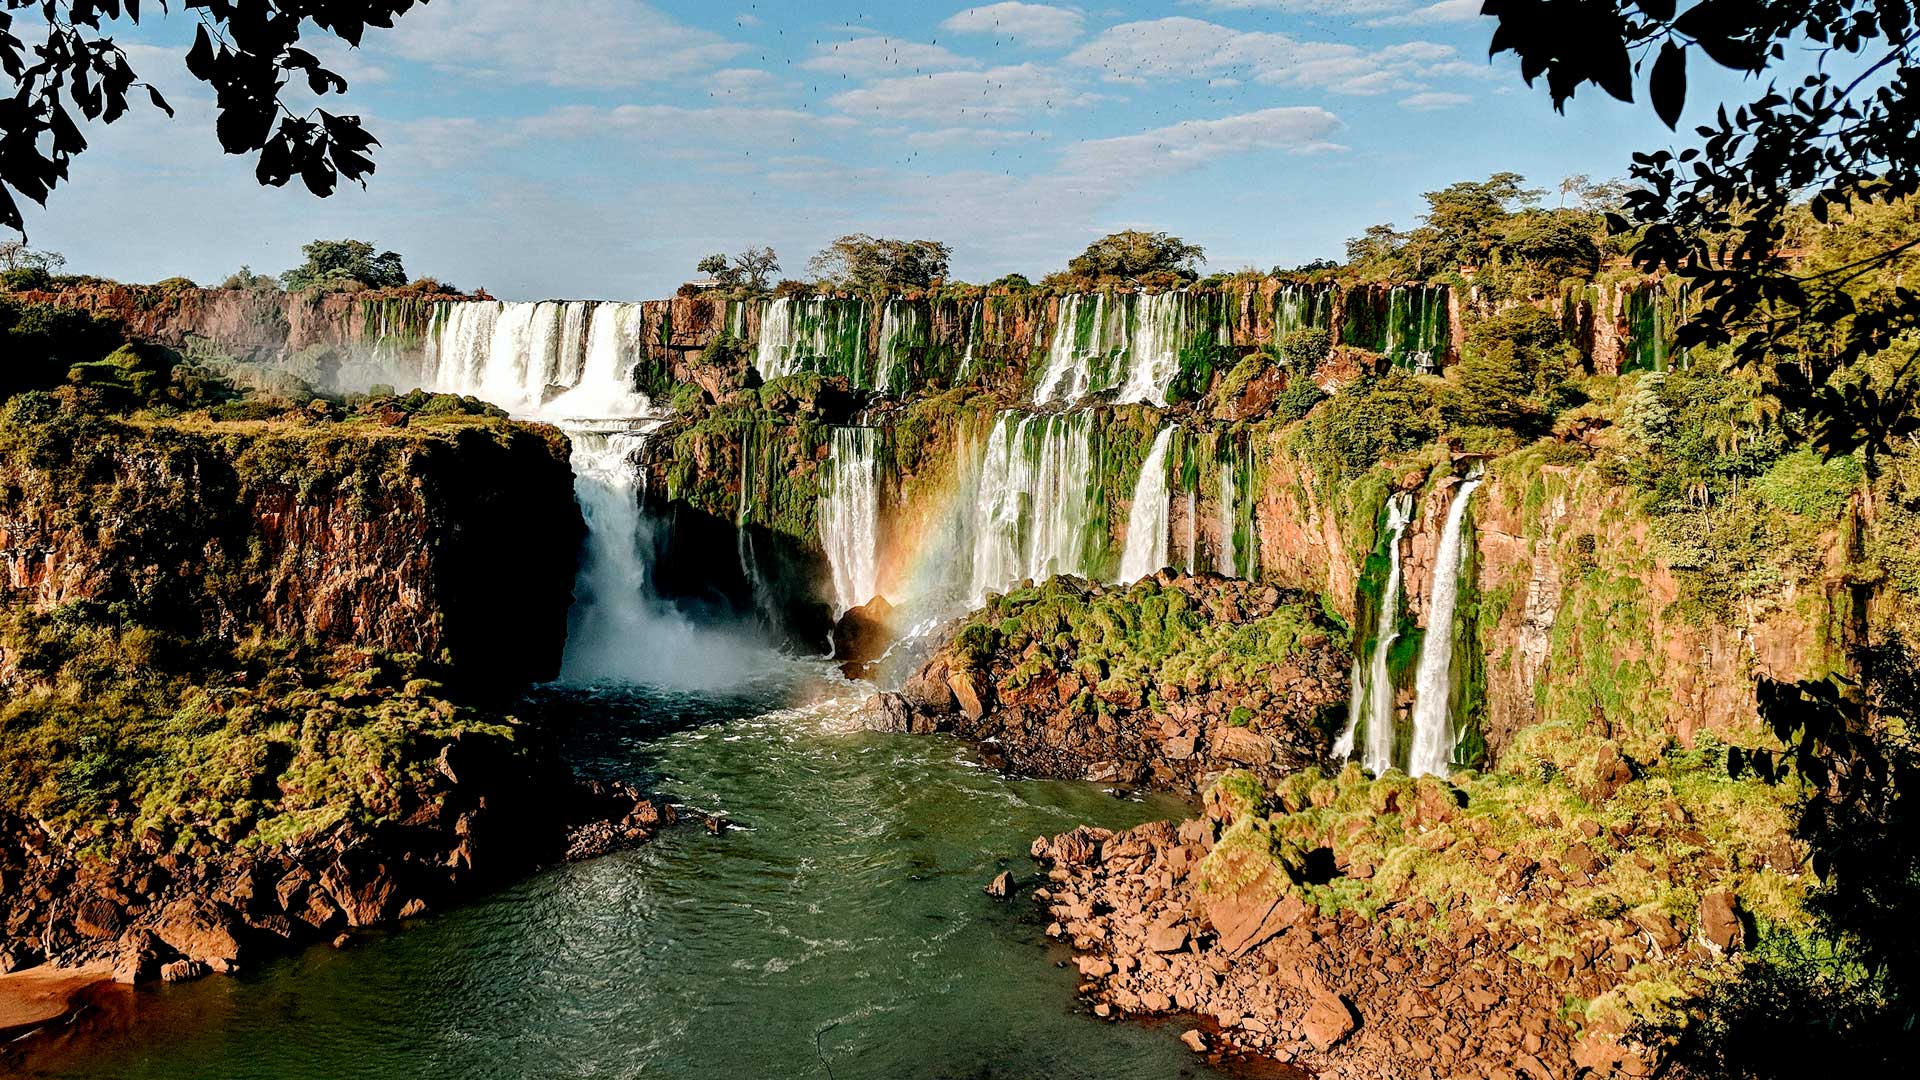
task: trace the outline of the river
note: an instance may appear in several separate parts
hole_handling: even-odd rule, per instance
[[[970,749],[950,739],[865,734],[850,719],[868,688],[846,684],[816,664],[769,660],[770,673],[728,692],[544,691],[537,707],[568,722],[570,755],[581,771],[625,778],[735,823],[718,837],[694,825],[666,831],[651,845],[542,873],[466,906],[420,918],[339,951],[318,946],[236,975],[103,996],[103,1007],[2,1065],[34,1077],[193,1080],[422,1080],[443,1077],[895,1078],[1149,1078],[1206,1075],[1206,1067],[1176,1041],[1180,1026],[1100,1022],[1076,1003],[1074,973],[1042,938],[1043,909],[1025,896],[996,903],[980,887],[1003,868],[1030,882],[1037,870],[1025,853],[1032,837],[1086,823],[1118,827],[1187,813],[1177,800],[1121,798],[1095,785],[1010,779],[980,765]]]

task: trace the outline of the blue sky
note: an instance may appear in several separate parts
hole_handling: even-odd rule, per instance
[[[352,84],[343,112],[359,112],[383,143],[371,182],[320,201],[298,187],[259,189],[246,159],[222,156],[213,135],[209,102],[180,64],[193,23],[177,14],[123,34],[138,71],[164,89],[181,114],[174,121],[146,108],[111,127],[92,126],[72,183],[27,217],[32,243],[66,253],[70,270],[143,281],[178,274],[213,282],[244,263],[274,273],[296,262],[304,240],[351,235],[404,253],[409,270],[514,299],[667,296],[704,253],[770,243],[795,277],[823,244],[848,231],[942,240],[954,246],[953,276],[979,282],[1016,270],[1038,279],[1102,233],[1129,227],[1169,230],[1206,247],[1212,269],[1289,265],[1342,253],[1344,241],[1374,222],[1416,223],[1423,191],[1508,168],[1551,190],[1564,175],[1622,176],[1631,152],[1672,141],[1647,111],[1583,94],[1564,117],[1520,81],[1511,55],[1488,61],[1492,21],[1478,16],[1478,0],[1191,0],[1124,4],[798,3],[605,0],[433,0],[352,51],[322,48]]]

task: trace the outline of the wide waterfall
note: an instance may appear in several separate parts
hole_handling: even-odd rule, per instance
[[[1119,580],[1123,583],[1131,583],[1149,575],[1166,565],[1168,544],[1168,473],[1165,460],[1169,444],[1176,427],[1168,424],[1160,429],[1144,462],[1134,488],[1125,545],[1120,567]]]
[[[782,297],[769,302],[762,317],[754,366],[763,379],[771,379],[806,371],[845,376],[855,388],[876,389],[874,373],[867,362],[868,303],[860,300],[842,300],[820,297]]]
[[[1273,337],[1276,342],[1295,331],[1314,328],[1326,329],[1331,326],[1333,290],[1329,286],[1293,284],[1280,286],[1273,299],[1274,324]]]
[[[1370,660],[1363,672],[1359,652],[1356,648],[1348,724],[1332,750],[1336,761],[1351,757],[1360,727],[1364,726],[1367,743],[1361,763],[1378,776],[1393,767],[1396,720],[1396,696],[1389,667],[1390,651],[1398,636],[1399,613],[1402,599],[1402,540],[1413,515],[1414,499],[1410,493],[1398,493],[1389,501],[1386,544],[1390,566],[1379,600]]]
[[[1448,293],[1445,288],[1424,286],[1399,286],[1390,290],[1386,326],[1387,335],[1384,352],[1396,363],[1422,370],[1433,370],[1447,349]]]
[[[817,511],[821,541],[832,570],[836,616],[873,598],[877,593],[879,541],[878,532],[880,489],[879,463],[880,431],[876,428],[848,427],[832,429],[830,455],[822,477],[822,493]]]
[[[1477,473],[1460,486],[1450,507],[1435,559],[1428,620],[1417,669],[1413,745],[1409,771],[1413,775],[1446,775],[1453,756],[1454,738],[1451,721],[1451,669],[1454,646],[1454,622],[1465,551],[1464,528],[1469,499],[1482,481]]]
[[[479,397],[518,415],[541,414],[554,396],[577,387],[586,391],[565,410],[564,415],[600,418],[635,415],[645,411],[644,401],[631,394],[633,373],[640,359],[641,305],[617,303],[465,301],[440,304],[433,317],[424,348],[424,372],[432,390]]]
[[[1098,498],[1099,482],[1092,453],[1093,414],[1086,412],[1031,416],[1009,412],[1000,414],[989,436],[980,469],[969,597],[976,603],[987,595],[1025,579],[1041,579],[1058,574],[1088,574],[1089,527]]]
[[[1074,402],[1090,395],[1113,391],[1115,402],[1165,405],[1167,390],[1178,373],[1183,352],[1205,343],[1226,341],[1225,296],[1182,291],[1153,294],[1124,293],[1072,294],[1062,299],[1042,374],[1036,385],[1034,403]]]

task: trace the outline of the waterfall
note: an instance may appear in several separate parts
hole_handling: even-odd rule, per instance
[[[771,301],[763,315],[754,366],[764,380],[810,371],[845,376],[855,388],[875,389],[866,361],[867,303],[856,300],[782,297]]]
[[[923,351],[929,343],[929,324],[918,304],[904,300],[890,299],[885,302],[882,312],[879,337],[878,388],[884,391],[899,392],[908,386],[917,351]]]
[[[1452,691],[1451,667],[1454,644],[1454,621],[1465,549],[1463,533],[1468,502],[1481,481],[1477,472],[1462,484],[1451,503],[1435,560],[1427,630],[1422,645],[1417,672],[1413,722],[1414,738],[1409,771],[1412,775],[1446,775],[1452,759],[1454,742],[1450,711]]]
[[[1234,466],[1230,457],[1226,462],[1221,463],[1219,485],[1219,507],[1220,541],[1216,549],[1216,569],[1221,574],[1230,577],[1238,576],[1236,543],[1237,513]]]
[[[554,388],[570,389],[595,376],[593,349],[612,350],[601,358],[601,385],[584,401],[597,409],[576,414],[603,417],[634,415],[646,411],[630,397],[632,375],[641,355],[637,331],[641,305],[580,302],[509,303],[496,301],[443,302],[436,307],[425,346],[425,373],[434,391],[475,396],[522,416],[541,412]]]
[[[1034,403],[1076,402],[1090,395],[1113,391],[1115,402],[1165,405],[1167,390],[1178,373],[1182,352],[1208,340],[1220,341],[1225,332],[1224,297],[1182,291],[1153,294],[1124,293],[1070,294],[1062,299],[1042,374],[1036,385]]]
[[[632,462],[661,420],[645,419],[620,425],[569,426],[575,494],[588,528],[576,581],[560,680],[573,684],[644,683],[686,689],[731,685],[765,659],[764,646],[748,638],[697,625],[654,595],[649,570],[654,531],[643,507],[644,475]]]
[[[1003,590],[1024,579],[1087,573],[1088,533],[1100,486],[1091,451],[1093,415],[1087,412],[1029,416],[1007,411],[998,416],[987,440],[978,478],[979,517],[975,527],[969,596],[976,605],[990,592]]]
[[[875,428],[849,427],[832,429],[829,459],[824,474],[818,516],[821,540],[832,569],[836,616],[873,598],[877,594],[880,431]]]
[[[646,397],[635,390],[635,372],[641,353],[639,333],[643,320],[640,304],[602,304],[594,306],[588,326],[585,359],[572,378],[572,388],[546,403],[542,411],[553,415],[580,418],[618,418],[642,414],[651,407]]]
[[[1331,290],[1326,286],[1287,284],[1280,287],[1274,296],[1274,322],[1273,339],[1276,343],[1295,331],[1317,327],[1325,328],[1329,325],[1331,316]]]
[[[1390,563],[1375,623],[1373,649],[1368,667],[1362,672],[1359,653],[1356,649],[1348,725],[1333,747],[1335,760],[1345,760],[1353,754],[1358,729],[1364,724],[1367,743],[1361,764],[1378,776],[1393,767],[1396,705],[1389,664],[1390,649],[1397,638],[1402,588],[1401,542],[1413,515],[1414,499],[1410,493],[1397,493],[1389,502],[1386,544]]]
[[[1120,567],[1119,582],[1126,583],[1137,581],[1164,567],[1167,561],[1169,504],[1168,479],[1165,457],[1175,425],[1168,425],[1160,429],[1144,462],[1134,489],[1125,546]]]

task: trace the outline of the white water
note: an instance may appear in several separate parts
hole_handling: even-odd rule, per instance
[[[879,429],[849,426],[833,430],[818,512],[820,539],[832,569],[836,616],[873,598],[878,593]]]
[[[642,349],[639,335],[644,321],[641,306],[632,304],[596,304],[590,319],[584,363],[566,384],[573,388],[545,403],[541,410],[549,415],[585,419],[621,418],[643,414],[652,407],[646,397],[635,390],[635,371]]]
[[[1124,583],[1137,581],[1166,566],[1168,543],[1168,475],[1165,459],[1175,425],[1168,425],[1160,429],[1144,462],[1134,488],[1125,545],[1120,566],[1119,581]]]
[[[1219,508],[1220,540],[1216,550],[1216,570],[1223,575],[1231,577],[1238,575],[1236,543],[1237,507],[1234,463],[1230,460],[1221,464],[1219,486]]]
[[[897,385],[896,369],[909,364],[912,359],[912,349],[927,344],[929,328],[925,317],[917,304],[906,301],[889,299],[883,307],[879,337],[878,390],[897,391],[904,387]]]
[[[807,370],[822,370],[846,375],[855,386],[866,386],[865,353],[867,303],[859,301],[838,301],[822,297],[782,297],[769,302],[762,316],[754,366],[762,378],[768,380]],[[849,362],[852,370],[838,370]]]
[[[1399,492],[1389,502],[1388,523],[1389,573],[1381,595],[1380,608],[1374,630],[1374,649],[1368,669],[1363,673],[1356,659],[1352,682],[1348,725],[1333,747],[1335,760],[1345,760],[1353,754],[1358,729],[1364,721],[1367,743],[1362,760],[1363,767],[1380,776],[1393,767],[1396,703],[1388,664],[1389,652],[1398,635],[1398,618],[1402,589],[1402,540],[1414,510],[1413,495]]]
[[[1414,776],[1447,774],[1453,753],[1453,735],[1450,711],[1454,621],[1464,554],[1464,523],[1469,500],[1481,481],[1477,474],[1462,483],[1450,507],[1435,560],[1427,628],[1417,670],[1413,723],[1414,735],[1409,773]]]
[[[587,540],[578,574],[560,680],[577,685],[600,683],[646,683],[678,689],[704,689],[731,685],[764,661],[765,644],[697,625],[653,595],[648,571],[653,534],[643,509],[644,479],[632,460],[661,420],[653,418],[630,428],[603,430],[569,426],[575,493],[588,527]]]
[[[1091,394],[1114,391],[1115,402],[1165,405],[1167,391],[1178,371],[1181,351],[1199,343],[1207,333],[1199,306],[1209,299],[1185,291],[1154,294],[1070,294],[1062,299],[1042,374],[1036,385],[1034,403],[1075,402]],[[1084,340],[1079,328],[1084,317],[1089,325]],[[1225,330],[1224,320],[1217,320],[1222,335]]]
[[[641,305],[616,303],[468,301],[438,305],[425,342],[424,368],[429,388],[439,392],[476,396],[517,415],[550,415],[600,419],[639,415],[650,409],[645,397],[631,391],[633,374],[640,357]],[[556,410],[547,407],[562,400],[568,403]]]
[[[1001,591],[1024,579],[1087,573],[1087,533],[1097,486],[1091,451],[1092,414],[1025,415],[1009,412],[1000,414],[989,434],[979,473],[977,503],[979,510],[972,552],[972,570],[968,596],[976,606],[990,592]]]

